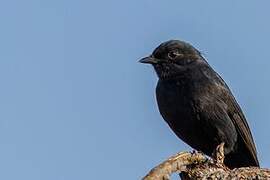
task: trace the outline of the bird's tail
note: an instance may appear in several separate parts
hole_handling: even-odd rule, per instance
[[[245,145],[241,144],[238,145],[239,149],[235,152],[233,152],[226,155],[225,156],[224,164],[231,169],[236,168],[243,167],[247,167],[252,166],[259,167],[259,162],[257,158],[257,156],[252,155],[252,154]]]

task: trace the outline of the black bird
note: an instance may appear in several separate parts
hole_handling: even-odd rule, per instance
[[[223,79],[214,71],[203,57],[199,51],[189,44],[185,42],[177,40],[170,40],[159,45],[150,56],[140,60],[141,63],[147,63],[152,64],[159,78],[156,90],[156,96],[159,109],[162,116],[177,136],[193,148],[211,156],[218,145],[224,142],[225,161],[223,162],[230,168],[234,168],[252,166],[259,166],[256,150],[252,135],[245,117],[240,107]]]

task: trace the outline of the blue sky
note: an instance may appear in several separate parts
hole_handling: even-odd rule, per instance
[[[179,39],[187,41],[203,52],[208,61],[222,76],[230,86],[247,117],[257,145],[261,166],[270,167],[269,149],[270,101],[270,58],[269,49],[270,35],[269,10],[270,2],[266,0],[257,1],[229,0],[220,2],[207,0],[203,1],[191,1],[173,0],[169,1],[153,0],[139,0],[135,1],[117,0],[113,1],[95,0],[90,1],[82,0],[73,1],[55,0],[10,0],[0,2],[0,83],[0,179],[11,180],[76,180],[101,179],[138,179],[145,175],[152,167],[178,151],[190,150],[191,149],[175,136],[160,116],[156,105],[154,91],[157,79],[152,67],[137,63],[138,59],[151,53],[154,48],[162,42],[171,39]]]

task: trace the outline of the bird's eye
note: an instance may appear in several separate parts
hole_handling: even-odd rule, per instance
[[[175,59],[177,56],[181,55],[179,52],[174,50],[175,51],[171,51],[168,53],[168,57],[171,59]]]

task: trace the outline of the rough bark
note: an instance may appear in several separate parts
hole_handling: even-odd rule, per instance
[[[217,147],[216,151],[213,156],[213,159],[208,158],[203,154],[199,152],[181,152],[171,157],[154,168],[142,179],[145,180],[169,180],[172,173],[180,173],[181,178],[187,180],[197,179],[202,180],[232,180],[245,180],[243,179],[250,180],[263,180],[270,179],[270,169],[264,169],[256,167],[247,167],[232,169],[227,168],[223,163],[224,157],[224,153],[223,149],[225,144],[222,144]]]

